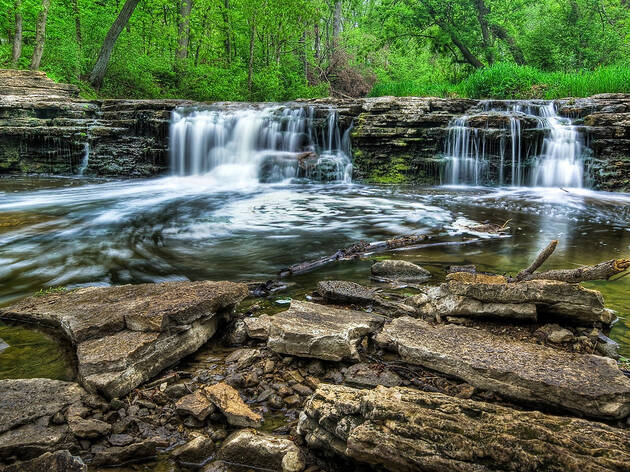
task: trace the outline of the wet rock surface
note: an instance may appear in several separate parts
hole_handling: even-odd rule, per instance
[[[196,351],[215,333],[222,318],[241,300],[248,295],[247,286],[228,282],[170,282],[161,284],[130,285],[113,287],[80,289],[68,292],[28,298],[0,311],[0,318],[41,324],[59,329],[76,346],[79,378],[82,384],[89,390],[101,393],[110,398],[123,395],[185,356]]]
[[[376,338],[377,343],[398,353],[405,362],[424,366],[450,376],[462,379],[478,388],[495,392],[522,401],[557,406],[592,417],[601,418],[622,418],[630,414],[630,379],[621,372],[614,361],[599,356],[569,353],[560,353],[553,349],[529,343],[517,342],[476,329],[453,325],[432,326],[421,320],[404,317],[391,321]]]
[[[313,303],[293,301],[290,309],[272,317],[270,333],[267,345],[275,352],[297,356],[318,358],[323,360],[338,361],[346,359],[359,359],[357,346],[365,336],[376,331],[384,323],[384,318],[380,316],[362,312],[338,309]]]
[[[391,471],[455,470],[459,471],[532,470],[560,470],[577,472],[583,470],[627,470],[630,463],[630,437],[628,431],[585,420],[549,415],[533,411],[518,411],[501,406],[399,387],[393,388],[378,387],[373,390],[361,390],[340,386],[322,385],[308,402],[300,419],[299,430],[310,447],[365,463],[377,465]]]
[[[371,272],[373,276],[388,279],[406,282],[425,282],[431,278],[430,272],[419,266],[410,262],[401,260],[386,260],[375,263],[371,268]]]
[[[81,458],[71,455],[69,451],[65,450],[61,450],[53,453],[46,453],[29,461],[25,461],[4,467],[0,466],[0,472],[87,472],[88,468]]]

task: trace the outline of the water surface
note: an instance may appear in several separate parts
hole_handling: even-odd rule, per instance
[[[471,244],[434,247],[393,253],[393,257],[403,258],[426,266],[439,282],[444,276],[444,267],[453,264],[477,264],[481,270],[514,273],[527,265],[551,239],[560,239],[559,247],[544,268],[569,268],[630,255],[630,195],[596,192],[580,189],[450,187],[383,187],[352,184],[318,184],[303,182],[263,184],[247,179],[236,185],[216,175],[143,180],[92,181],[79,179],[0,178],[0,304],[4,305],[48,287],[73,287],[180,280],[273,278],[280,269],[295,263],[326,255],[361,239],[375,241],[406,233],[426,233],[438,240],[477,239],[476,235],[462,233],[460,224],[467,221],[509,223],[511,238],[487,238]],[[615,282],[597,282],[586,284],[602,291],[609,307],[617,310],[620,319],[611,336],[622,344],[624,354],[630,357],[630,276]],[[343,278],[369,284],[369,261],[336,263],[314,273],[294,278],[296,292],[305,293],[321,278]],[[0,377],[11,377],[10,369],[18,369],[25,377],[32,355],[25,351],[18,355],[10,348],[0,352]],[[0,326],[0,336],[12,347],[28,332]],[[42,347],[40,357],[52,358],[56,355]],[[55,366],[56,376],[66,368]]]

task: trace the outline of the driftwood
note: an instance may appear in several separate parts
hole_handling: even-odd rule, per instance
[[[347,248],[339,250],[333,254],[316,260],[296,264],[284,269],[279,272],[279,277],[287,277],[292,275],[296,275],[312,271],[335,261],[356,259],[368,253],[385,251],[415,245],[426,239],[426,235],[406,235],[385,241],[370,243],[361,241]]]
[[[551,270],[538,273],[535,272],[551,255],[557,247],[558,241],[554,239],[537,257],[531,265],[525,269],[521,270],[516,277],[509,279],[509,282],[516,282],[534,280],[550,280],[561,281],[569,283],[578,283],[593,280],[607,280],[616,275],[623,273],[630,268],[630,259],[614,259],[590,266],[585,266],[574,269]]]

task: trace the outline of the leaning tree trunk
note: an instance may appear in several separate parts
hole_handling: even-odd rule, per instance
[[[22,23],[21,4],[21,0],[16,0],[15,5],[15,31],[13,39],[12,55],[12,59],[11,61],[12,67],[16,68],[18,64],[18,61],[21,55],[22,47]]]
[[[45,32],[48,12],[50,7],[50,0],[42,0],[42,8],[38,15],[36,29],[35,46],[30,67],[30,69],[34,71],[39,69],[43,52],[45,40]]]
[[[182,0],[180,6],[180,15],[178,25],[178,44],[176,53],[176,57],[178,60],[185,59],[188,55],[188,49],[190,34],[190,16],[192,8],[192,0]]]
[[[118,16],[110,28],[105,38],[104,42],[89,78],[90,83],[97,89],[101,87],[113,48],[120,34],[128,22],[132,14],[140,0],[126,0]]]

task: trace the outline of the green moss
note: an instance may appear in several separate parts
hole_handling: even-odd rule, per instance
[[[390,162],[385,169],[381,168],[376,168],[367,179],[370,183],[385,184],[399,184],[406,183],[411,181],[411,177],[409,174],[410,168],[406,161],[403,157],[395,157]]]
[[[67,291],[68,289],[64,287],[60,286],[56,287],[49,287],[45,289],[41,289],[34,295],[37,296],[41,296],[54,293],[63,293]]]

